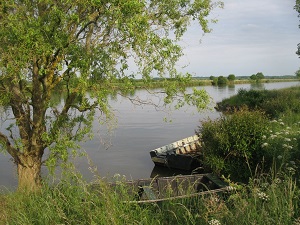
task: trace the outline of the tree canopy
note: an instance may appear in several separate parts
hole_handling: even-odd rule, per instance
[[[227,78],[229,81],[234,81],[236,78],[237,77],[233,74],[229,74]]]
[[[298,13],[298,17],[300,17],[300,0],[296,0],[296,3],[294,8]],[[300,43],[298,43],[298,49],[296,53],[298,55],[299,55],[300,58]],[[300,25],[299,23],[299,27],[300,29]]]
[[[96,108],[108,116],[109,112],[108,97],[112,91],[111,82],[126,77],[134,78],[138,73],[146,83],[154,76],[176,78],[181,82],[185,81],[184,76],[179,74],[176,69],[176,63],[183,53],[177,42],[185,32],[192,21],[197,21],[204,32],[210,32],[209,23],[214,21],[207,19],[212,9],[223,4],[209,0],[85,0],[78,1],[60,0],[9,0],[0,2],[0,103],[3,107],[9,123],[0,134],[0,141],[3,151],[7,151],[12,157],[17,166],[19,187],[31,190],[38,188],[41,182],[40,172],[43,162],[50,166],[55,166],[58,160],[67,160],[69,153],[68,149],[76,149],[76,141],[80,141],[91,128],[91,124]],[[208,97],[204,92],[197,90],[193,94],[186,94],[183,87],[167,86],[165,91],[166,95],[166,103],[170,103],[177,92],[183,93],[183,99],[189,103],[194,103],[200,108],[205,107],[208,101]],[[62,100],[57,104],[52,103],[56,93],[61,93]],[[137,67],[136,73],[129,73],[129,69],[132,62]],[[49,154],[43,157],[46,148]]]
[[[263,78],[264,80],[264,74],[261,72],[257,72],[259,73],[253,74],[250,76],[250,79],[253,80],[257,81],[257,82],[262,80]]]

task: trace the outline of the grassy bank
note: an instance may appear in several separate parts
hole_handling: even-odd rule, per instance
[[[159,205],[155,204],[140,205],[124,203],[125,195],[121,198],[114,192],[107,188],[102,188],[95,192],[88,191],[85,183],[79,180],[71,185],[69,181],[63,181],[54,187],[46,187],[39,193],[32,195],[28,195],[20,193],[13,193],[3,196],[0,214],[0,224],[34,225],[71,224],[77,225],[90,224],[141,224],[145,225],[164,224],[209,224],[213,225],[226,224],[238,225],[243,224],[299,224],[300,217],[299,212],[299,189],[296,185],[292,176],[288,174],[282,174],[282,176],[271,177],[267,175],[258,179],[254,179],[247,185],[243,186],[232,183],[233,188],[237,189],[229,196],[224,197],[217,195],[211,195],[191,200],[184,200],[170,201]]]
[[[131,197],[124,192],[121,198],[122,188],[117,192],[107,186],[105,182],[98,180],[99,188],[95,191],[88,188],[89,184],[82,180],[79,175],[71,171],[60,183],[51,186],[45,185],[41,191],[30,195],[23,193],[8,193],[0,195],[0,224],[20,225],[61,224],[150,224],[208,224],[212,225],[227,224],[283,224],[300,225],[300,191],[299,187],[300,145],[300,118],[299,107],[300,87],[295,87],[287,89],[272,91],[247,92],[241,91],[238,96],[224,101],[229,108],[239,110],[234,113],[229,113],[221,119],[213,121],[205,121],[200,131],[211,135],[204,135],[205,151],[204,159],[207,166],[224,178],[233,187],[230,195],[222,196],[214,194],[192,200],[184,199],[166,202],[162,204],[146,204],[142,205],[123,203]]]
[[[114,192],[107,188],[103,188],[96,192],[88,191],[85,183],[80,180],[75,182],[63,181],[54,187],[44,187],[42,191],[33,195],[28,195],[20,193],[12,193],[1,197],[0,224],[36,225],[69,224],[79,225],[92,224],[141,224],[145,225],[164,224],[209,224],[213,225],[226,224],[236,225],[245,224],[299,224],[300,220],[300,210],[299,189],[294,180],[292,174],[283,174],[275,176],[271,173],[254,179],[247,185],[232,183],[233,191],[230,196],[223,197],[218,195],[211,195],[190,200],[184,200],[170,201],[159,205],[155,204],[140,205],[124,203],[124,198],[126,201],[126,195],[121,198]]]

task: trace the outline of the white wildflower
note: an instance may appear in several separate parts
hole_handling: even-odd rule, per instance
[[[115,174],[114,174],[113,178],[117,179],[121,177],[121,175],[117,173]]]
[[[208,223],[210,225],[221,225],[220,221],[215,219],[211,219]]]
[[[275,134],[273,134],[269,137],[272,139],[276,138],[278,136]]]
[[[298,217],[298,218],[294,220],[293,225],[300,225],[300,217]]]
[[[295,173],[296,170],[292,167],[287,167],[286,169],[291,173]]]
[[[235,191],[236,189],[236,187],[232,186],[227,186],[226,190],[227,188],[227,191],[231,192],[229,191]]]
[[[261,188],[266,189],[269,185],[270,184],[266,182],[261,184]]]
[[[263,134],[262,139],[266,139],[266,135],[264,135]]]
[[[275,184],[280,184],[281,183],[281,179],[279,178],[275,178],[274,181]]]
[[[268,201],[269,200],[269,196],[265,193],[260,191],[257,191],[257,194],[258,198],[264,201]]]
[[[264,143],[260,146],[263,148],[268,146],[270,144],[266,143]]]
[[[289,138],[284,138],[285,141],[290,142],[292,140]]]
[[[279,156],[278,154],[277,159],[281,160],[283,158],[280,154]]]
[[[211,199],[212,202],[216,203],[220,202],[220,199],[216,196],[212,196]]]

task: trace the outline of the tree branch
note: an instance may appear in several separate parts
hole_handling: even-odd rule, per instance
[[[11,144],[8,138],[4,134],[0,132],[0,141],[6,149],[9,154],[13,157],[15,161],[18,161],[19,151],[11,145]]]

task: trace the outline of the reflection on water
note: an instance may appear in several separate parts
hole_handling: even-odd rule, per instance
[[[86,180],[92,180],[94,175],[101,176],[112,176],[117,173],[125,176],[129,179],[148,178],[157,174],[167,174],[171,175],[177,172],[166,170],[162,171],[153,167],[154,165],[150,158],[149,151],[156,148],[173,142],[194,134],[195,130],[201,125],[200,121],[208,118],[215,119],[221,115],[213,109],[204,111],[200,113],[193,107],[184,107],[179,110],[171,112],[167,111],[160,111],[149,105],[140,106],[132,105],[129,99],[119,96],[115,96],[109,101],[115,110],[116,117],[118,121],[118,126],[110,136],[109,129],[95,121],[93,130],[94,134],[94,140],[80,144],[89,156],[90,162],[85,158],[78,158],[75,163],[77,167],[82,173]],[[197,87],[204,88],[212,98],[214,103],[218,102],[237,93],[239,89],[275,89],[293,86],[299,84],[299,82],[290,82],[282,83],[255,84],[239,84],[232,86],[219,87],[213,86]],[[16,173],[8,155],[4,156],[0,155],[0,186],[4,185],[8,187],[16,185]],[[162,97],[158,96],[154,97],[145,90],[138,90],[134,95],[147,100],[151,100],[157,103],[162,103]],[[92,166],[97,168],[96,174],[92,174],[89,169]],[[166,116],[171,122],[164,122]]]
[[[203,173],[203,168],[201,167],[195,169],[190,171],[186,170],[173,169],[166,167],[161,166],[157,166],[155,165],[152,170],[151,175],[150,173],[150,178],[160,177],[164,177],[180,175],[189,175],[197,173]]]
[[[260,82],[256,83],[251,83],[250,88],[250,89],[255,90],[261,90],[265,89],[265,84],[263,83],[258,83]]]
[[[189,175],[193,172],[191,171],[187,171],[183,170],[173,169],[165,167],[159,166],[154,166],[152,171],[150,175],[150,178],[161,177],[173,176],[178,175]]]

